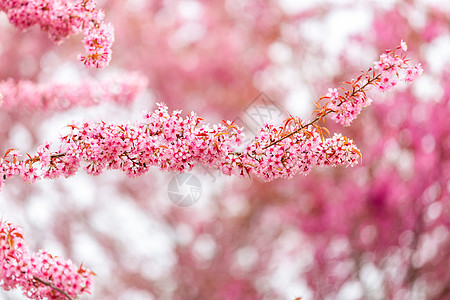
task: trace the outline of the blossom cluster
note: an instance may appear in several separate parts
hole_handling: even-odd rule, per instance
[[[125,123],[88,122],[69,124],[70,133],[62,137],[58,152],[52,152],[49,143],[39,146],[36,156],[21,161],[18,151],[11,149],[0,159],[1,182],[13,176],[20,176],[24,181],[33,182],[39,179],[73,175],[83,165],[88,173],[96,175],[102,173],[104,169],[119,169],[131,176],[141,175],[153,165],[163,170],[182,172],[192,169],[195,165],[200,164],[219,169],[226,174],[257,176],[269,180],[282,177],[291,177],[298,173],[307,173],[313,165],[355,165],[359,157],[359,151],[350,139],[337,135],[325,139],[313,125],[308,125],[304,131],[297,132],[273,145],[274,139],[279,137],[280,129],[272,125],[267,125],[261,130],[261,134],[242,153],[236,150],[244,137],[243,130],[228,120],[216,125],[202,124],[202,119],[193,113],[183,118],[180,110],[169,114],[166,106],[159,104],[155,111],[145,113],[144,121],[133,124]],[[283,129],[287,131],[289,123]]]
[[[386,50],[380,57],[378,61],[374,62],[374,67],[370,68],[356,79],[346,82],[351,88],[340,88],[343,92],[342,96],[337,88],[330,88],[326,96],[321,98],[329,101],[322,107],[317,103],[319,110],[317,110],[319,117],[323,117],[326,114],[331,113],[331,118],[336,122],[345,126],[349,126],[353,120],[357,118],[362,109],[372,103],[372,99],[367,96],[366,92],[368,85],[376,86],[380,91],[385,91],[397,85],[398,81],[411,82],[421,75],[423,71],[420,64],[409,66],[406,56],[407,47],[406,43],[402,40],[400,46],[392,50]]]
[[[0,221],[0,287],[6,290],[14,289],[20,287],[24,295],[31,299],[73,299],[78,295],[85,293],[90,293],[93,280],[93,272],[81,266],[77,267],[72,261],[63,259],[52,255],[42,250],[37,253],[29,253],[23,236],[22,229],[11,223]]]
[[[30,111],[34,112],[38,110],[49,111],[59,111],[68,109],[74,106],[90,106],[105,102],[114,102],[120,104],[128,104],[132,102],[140,91],[144,89],[147,83],[146,78],[136,73],[128,73],[123,76],[111,78],[107,80],[98,81],[92,80],[86,80],[77,84],[37,84],[31,81],[26,80],[16,81],[11,78],[0,82],[0,95],[3,95],[3,103],[0,104],[2,110],[16,110],[19,106],[21,111]]]
[[[81,32],[85,35],[83,41],[86,51],[86,55],[79,55],[79,59],[88,67],[94,66],[98,68],[102,68],[108,65],[112,54],[111,48],[114,40],[114,31],[112,25],[104,22],[104,14],[102,10],[96,10],[96,2],[93,0],[71,0],[66,1],[46,0],[37,0],[29,1],[11,0],[11,1],[0,1],[0,9],[6,13],[10,22],[20,30],[24,30],[37,24],[39,25],[41,30],[48,33],[50,39],[56,42],[60,42],[72,35]]]
[[[405,52],[407,51],[407,46],[405,42],[401,40],[401,45],[394,50],[388,51],[380,56],[380,59],[374,63],[374,69],[380,72],[377,85],[380,90],[384,91],[393,87],[400,81],[411,82],[421,75],[423,71],[420,64],[410,67],[408,65]],[[396,50],[400,50],[400,54],[396,54]]]
[[[266,124],[260,131],[260,133],[251,144],[246,147],[244,151],[229,153],[227,157],[222,161],[219,167],[224,174],[233,175],[255,175],[269,181],[278,178],[291,178],[297,174],[306,174],[311,170],[313,166],[352,166],[358,163],[360,157],[360,153],[358,149],[351,140],[339,134],[335,134],[329,138],[325,138],[318,127],[311,125],[300,125],[302,131],[297,131],[295,126],[290,131],[287,125],[292,119],[288,119],[285,123],[285,126],[278,127],[271,124]]]
[[[372,103],[372,99],[368,97],[365,93],[359,93],[354,95],[350,97],[340,98],[337,88],[331,89],[331,87],[326,95],[330,99],[330,103],[329,108],[334,112],[331,115],[331,119],[340,124],[345,126],[349,126],[354,119],[356,119],[359,114],[364,107],[368,106]]]

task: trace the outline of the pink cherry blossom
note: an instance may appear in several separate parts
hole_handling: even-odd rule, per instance
[[[345,126],[349,126],[354,119],[358,116],[362,109],[372,103],[372,99],[367,96],[366,91],[368,86],[377,86],[380,91],[385,91],[395,86],[400,81],[411,82],[421,75],[423,71],[420,63],[412,67],[408,66],[408,61],[405,53],[407,49],[406,43],[402,40],[400,46],[393,50],[387,50],[384,54],[380,55],[380,59],[374,63],[374,68],[370,68],[356,79],[347,83],[352,87],[347,90],[343,89],[345,91],[343,96],[339,96],[338,90],[329,88],[329,91],[323,99],[329,100],[322,110],[318,110],[319,114],[325,114],[332,113],[331,118],[338,123]]]
[[[0,1],[0,10],[4,11],[8,16],[9,21],[21,30],[25,30],[34,25],[39,25],[42,31],[47,32],[51,40],[58,43],[72,35],[80,32],[84,33],[85,37],[83,41],[86,51],[86,55],[79,55],[79,59],[88,67],[104,68],[110,63],[112,53],[111,48],[114,41],[114,31],[112,25],[103,23],[104,13],[100,10],[96,10],[96,2],[93,0],[77,0],[65,1],[43,0],[23,1],[16,0],[12,1]]]

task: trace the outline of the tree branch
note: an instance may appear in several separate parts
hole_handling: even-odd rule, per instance
[[[75,300],[75,298],[71,297],[67,292],[53,285],[51,282],[47,281],[44,280],[36,276],[33,276],[33,279],[40,283],[41,283],[49,287],[65,296],[66,299],[71,300]]]

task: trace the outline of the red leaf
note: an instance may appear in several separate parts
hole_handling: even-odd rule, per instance
[[[3,157],[5,158],[10,152],[15,150],[17,149],[12,148],[10,149],[8,149],[5,153]]]

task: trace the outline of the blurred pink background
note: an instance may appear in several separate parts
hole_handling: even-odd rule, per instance
[[[355,168],[315,169],[309,175],[266,183],[255,179],[231,178],[200,167],[192,172],[200,180],[202,192],[198,202],[189,207],[177,207],[168,198],[168,184],[175,174],[155,170],[134,180],[112,170],[94,178],[81,172],[70,178],[26,184],[18,180],[8,181],[0,193],[0,218],[21,225],[31,249],[42,248],[91,268],[96,274],[94,295],[82,299],[292,299],[450,299],[449,247],[450,203],[450,6],[448,1],[405,0],[401,1],[277,1],[197,0],[169,1],[111,0],[97,2],[105,10],[106,20],[114,25],[116,37],[111,65],[103,70],[85,70],[75,57],[82,49],[81,36],[72,37],[58,47],[36,28],[21,33],[8,23],[5,13],[0,14],[0,79],[26,79],[41,83],[70,83],[134,71],[148,78],[148,87],[129,105],[102,103],[93,107],[78,107],[60,112],[21,109],[0,111],[0,151],[15,148],[32,153],[45,141],[56,141],[65,124],[73,120],[141,120],[142,111],[155,109],[155,102],[165,102],[171,110],[195,111],[208,122],[242,118],[261,92],[286,112],[308,118],[313,108],[312,103],[325,94],[328,88],[355,77],[372,64],[385,49],[396,47],[402,38],[408,43],[410,56],[424,65],[424,74],[413,85],[403,86],[390,93],[371,92],[374,103],[348,128],[328,125],[354,139],[363,154],[363,162]],[[0,291],[0,299],[24,299],[19,292]]]

